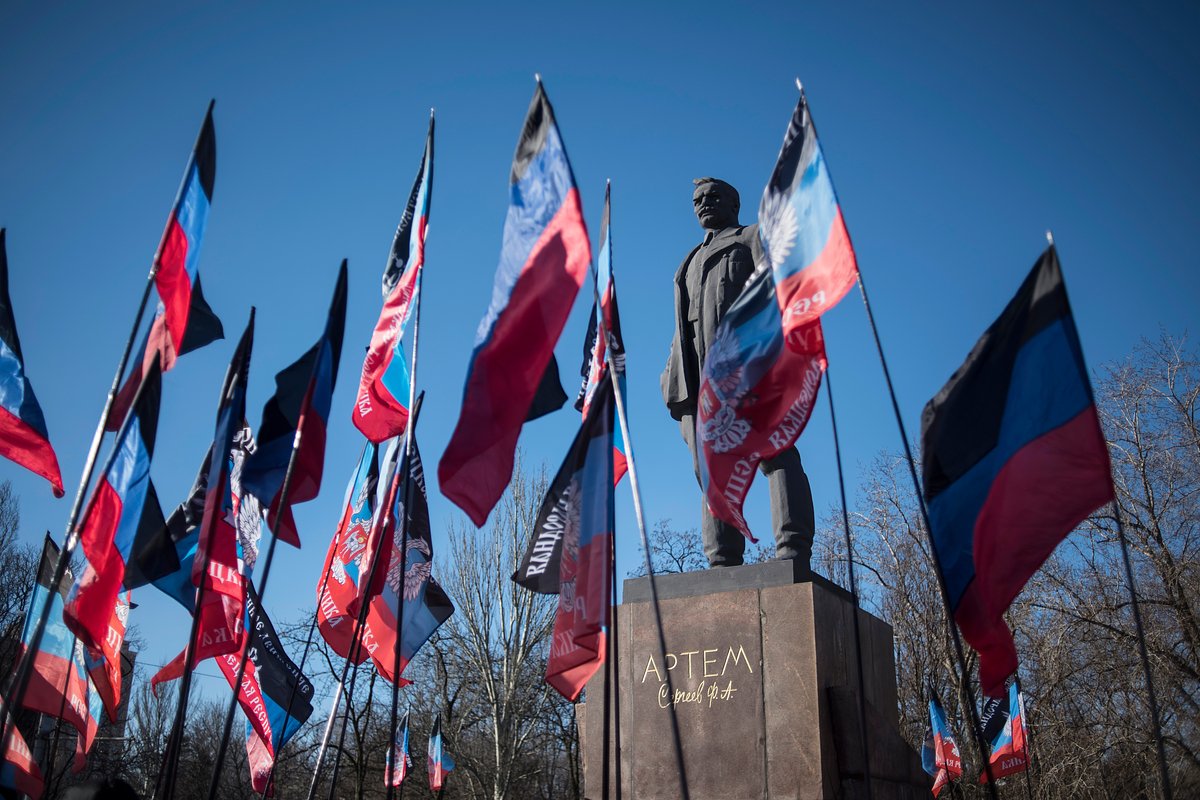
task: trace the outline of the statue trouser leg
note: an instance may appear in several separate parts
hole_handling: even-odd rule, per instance
[[[737,528],[712,515],[702,493],[701,498],[701,535],[705,555],[711,567],[724,566],[735,566],[743,564],[746,539]],[[685,414],[680,421],[681,433],[692,454],[695,473],[699,484],[700,479],[699,460],[700,454],[695,441],[695,416]]]
[[[793,559],[806,565],[810,563],[815,530],[815,517],[811,489],[798,452],[794,446],[769,460],[762,462],[761,469],[768,478],[772,512],[772,518],[776,541],[776,557],[782,559]]]

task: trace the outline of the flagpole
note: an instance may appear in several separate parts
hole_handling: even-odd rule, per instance
[[[844,537],[847,550],[847,557],[849,589],[854,603],[853,616],[853,631],[857,666],[858,700],[864,777],[867,800],[872,800],[873,794],[870,766],[866,704],[867,700],[866,696],[859,613],[860,603],[856,582],[853,544],[848,514],[843,470],[830,371],[827,365],[825,373],[826,390],[829,406],[843,522]]]
[[[340,731],[334,767],[331,777],[328,800],[335,800],[338,780],[340,773],[340,761],[344,746],[346,731],[349,723],[354,690],[357,682],[358,671],[356,669],[352,676],[347,696],[347,712],[343,719]],[[370,673],[370,680],[368,688],[368,695],[366,707],[367,722],[369,726],[370,705],[373,701],[373,691],[378,672],[373,668]]]
[[[605,344],[605,357],[612,379],[617,412],[625,446],[627,466],[635,513],[646,565],[660,654],[664,662],[667,652],[656,583],[644,515],[640,488],[635,463],[634,450],[628,424],[625,402],[609,340],[598,289],[593,279],[593,293],[597,311],[597,333]],[[669,706],[669,714],[675,759],[680,779],[680,789],[682,800],[690,800],[678,720],[675,708],[673,683],[669,671],[664,675],[668,696],[672,701]]]
[[[319,749],[307,800],[314,799],[331,732],[333,722],[343,690],[348,667],[361,650],[361,634],[366,622],[371,598],[365,598],[361,603],[352,634],[352,645],[342,671],[332,705],[326,731]],[[373,522],[372,529],[373,533],[377,525],[382,525],[381,538],[386,532],[386,526],[390,519],[390,511],[395,495],[394,491],[387,491],[385,495],[385,503],[377,522]],[[380,554],[383,550],[382,542],[378,542],[375,551],[372,555],[366,585],[370,588],[374,583],[380,561]],[[392,459],[384,486],[390,486],[396,481],[397,463],[398,459]],[[420,409],[412,408],[409,414],[415,414]]]
[[[416,293],[413,323],[412,362],[410,373],[409,400],[410,412],[406,421],[405,441],[407,470],[405,476],[404,512],[403,519],[397,522],[401,530],[400,553],[400,587],[397,603],[396,637],[393,656],[393,675],[389,724],[391,739],[389,745],[393,752],[396,731],[400,680],[400,655],[403,639],[404,606],[407,601],[404,590],[407,566],[407,540],[409,529],[409,521],[412,517],[413,487],[412,473],[414,452],[415,412],[417,401],[416,390],[418,358],[419,326],[424,268],[422,261],[421,268],[416,277]],[[393,800],[396,791],[389,773],[384,800]],[[396,770],[394,751],[392,771]],[[428,193],[432,187],[426,187]]]
[[[870,303],[861,268],[858,274],[858,284],[884,375],[918,503],[919,509],[931,550],[931,559],[939,585],[948,627],[950,631],[956,657],[962,676],[961,690],[969,710],[975,743],[981,753],[985,771],[988,777],[989,794],[992,800],[999,800],[988,754],[988,746],[984,740],[974,693],[970,686],[970,681],[959,631],[953,619],[953,612],[945,579],[936,551],[930,519],[918,476],[914,459],[880,336]]]

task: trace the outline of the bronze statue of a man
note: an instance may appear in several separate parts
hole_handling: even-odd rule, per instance
[[[761,252],[757,225],[741,226],[738,220],[740,201],[736,188],[721,180],[707,177],[694,180],[694,212],[706,233],[703,241],[690,252],[675,275],[676,328],[667,364],[661,378],[663,396],[671,416],[678,421],[685,441],[692,454],[698,482],[701,452],[696,440],[695,427],[700,376],[706,354],[721,319],[741,292],[753,272],[756,258]],[[815,528],[811,490],[797,450],[792,447],[760,465],[769,482],[777,558],[809,563]],[[742,565],[746,540],[737,528],[713,516],[702,497],[701,530],[705,554],[711,567]]]

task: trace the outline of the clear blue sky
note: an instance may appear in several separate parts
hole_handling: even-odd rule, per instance
[[[264,604],[280,623],[309,607],[345,485],[361,442],[349,419],[361,358],[379,310],[381,269],[420,157],[429,106],[438,110],[437,155],[418,378],[428,394],[419,432],[430,475],[456,421],[468,354],[491,292],[516,137],[539,71],[554,104],[595,238],[606,177],[613,180],[614,264],[628,352],[631,421],[649,518],[695,525],[700,501],[688,454],[661,402],[658,381],[672,331],[672,275],[701,232],[691,212],[692,177],[715,174],[741,188],[744,222],[751,222],[803,78],[883,335],[909,432],[918,433],[920,412],[1017,287],[1054,229],[1086,354],[1092,366],[1126,354],[1141,336],[1188,329],[1200,294],[1195,244],[1200,202],[1198,21],[1195,4],[1088,3],[1071,12],[1057,4],[693,3],[656,11],[641,3],[173,3],[0,5],[0,224],[7,227],[13,299],[27,364],[61,462],[69,499],[54,502],[45,483],[6,461],[0,468],[22,497],[22,537],[33,544],[47,528],[61,539],[74,486],[174,192],[208,99],[215,97],[219,157],[214,201],[200,267],[207,296],[230,338],[186,357],[166,379],[154,477],[166,510],[183,498],[211,437],[219,382],[251,303],[259,308],[251,384],[252,423],[273,388],[273,374],[310,346],[320,331],[340,258],[351,263],[349,314],[321,498],[297,509],[304,549],[281,548]],[[876,453],[900,445],[860,300],[854,292],[825,319],[850,486]],[[144,589],[133,619],[149,642],[143,660],[160,664],[184,646],[184,616],[164,595]],[[822,516],[837,493],[825,397],[800,443]],[[566,410],[527,427],[522,443],[530,460],[556,470],[579,422]],[[580,299],[557,352],[571,394],[589,303]],[[619,570],[634,566],[636,531],[626,482],[618,497]],[[748,503],[751,523],[769,537],[765,490],[760,479]],[[434,485],[431,501],[436,531],[456,513]]]

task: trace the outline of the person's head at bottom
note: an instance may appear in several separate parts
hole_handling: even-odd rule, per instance
[[[83,784],[71,787],[63,794],[63,800],[139,800],[139,796],[128,783],[118,778],[104,778],[91,780]]]

